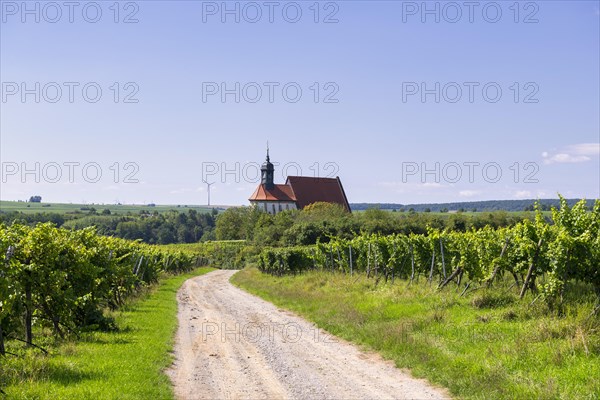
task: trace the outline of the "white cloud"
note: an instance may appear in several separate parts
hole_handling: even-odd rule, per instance
[[[192,191],[190,188],[179,188],[181,189],[177,189],[169,191],[170,194],[183,194],[188,193]]]
[[[592,157],[596,157],[600,155],[600,143],[582,143],[565,146],[565,148],[558,152],[552,154],[546,151],[541,154],[544,159],[544,164],[563,163],[580,163],[590,161]]]
[[[595,156],[600,156],[600,143],[583,143],[581,144],[577,144],[568,146],[567,149],[574,154],[580,155]]]
[[[523,191],[518,191],[513,194],[514,198],[519,199],[525,199],[532,198],[532,195],[530,191],[526,190],[521,190]]]
[[[481,194],[481,191],[475,190],[461,190],[463,191],[459,191],[459,196],[464,197],[472,197]]]
[[[577,155],[573,155],[566,153],[559,153],[547,158],[544,161],[545,164],[560,163],[579,163],[589,161],[591,157],[581,155],[575,156]]]

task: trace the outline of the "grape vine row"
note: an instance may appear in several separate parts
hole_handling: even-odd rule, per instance
[[[114,309],[123,305],[127,298],[144,287],[157,281],[161,272],[178,273],[189,271],[197,265],[198,261],[196,256],[178,251],[167,251],[139,242],[98,235],[94,228],[75,230],[56,228],[52,223],[41,223],[34,227],[20,225],[0,226],[0,354],[4,354],[4,338],[24,335],[26,344],[33,345],[33,326],[49,327],[55,335],[63,337],[67,334],[76,333],[82,328],[106,323],[102,311],[106,307]]]
[[[562,295],[567,281],[576,280],[593,285],[600,297],[600,200],[596,201],[592,211],[587,210],[584,200],[569,208],[565,199],[561,197],[561,207],[552,211],[552,223],[547,223],[538,207],[534,221],[525,220],[512,227],[495,229],[490,227],[464,232],[441,231],[437,229],[428,228],[428,234],[392,235],[360,234],[350,240],[334,237],[328,242],[310,246],[264,249],[259,256],[259,270],[275,275],[293,274],[312,269],[335,271],[352,274],[363,273],[376,279],[394,280],[400,278],[412,281],[421,277],[441,288],[452,282],[476,283],[490,286],[496,280],[507,274],[513,278],[522,298],[529,290],[550,298]],[[536,277],[545,276],[544,284],[538,287]]]

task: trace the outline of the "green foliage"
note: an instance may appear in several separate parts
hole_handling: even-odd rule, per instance
[[[258,250],[252,246],[248,246],[245,241],[213,241],[199,244],[197,254],[201,255],[204,265],[212,265],[217,266],[222,269],[241,269],[248,263],[252,261]]]
[[[428,234],[428,227],[441,230],[465,232],[474,228],[479,229],[488,226],[495,228],[512,226],[530,217],[529,215],[508,214],[504,212],[495,212],[483,213],[473,216],[462,214],[406,213],[394,213],[374,208],[362,212],[348,213],[339,205],[327,203],[314,203],[301,210],[291,210],[271,215],[252,207],[230,208],[218,217],[216,225],[217,240],[247,240],[258,246],[288,246],[309,245],[328,242],[332,236],[349,240],[358,233],[387,235],[404,234]]]
[[[210,241],[198,243],[184,244],[173,244],[157,246],[159,249],[163,249],[167,251],[173,251],[182,252],[196,258],[198,266],[215,266],[221,269],[241,269],[247,265],[256,263],[258,255],[261,249],[243,240],[232,240],[230,241]]]
[[[177,291],[185,280],[212,271],[212,268],[200,268],[189,273],[168,277],[129,301],[126,306],[110,314],[114,321],[115,328],[109,331],[87,331],[80,334],[80,340],[53,340],[49,338],[40,343],[51,353],[46,355],[36,349],[28,350],[23,343],[10,341],[10,351],[18,355],[0,358],[0,386],[7,395],[0,399],[50,399],[54,400],[93,399],[158,399],[162,400],[173,399],[172,383],[164,372],[172,362],[173,338],[177,325]]]
[[[332,219],[338,219],[346,217],[348,214],[342,206],[338,204],[322,202],[316,202],[305,207],[302,211],[300,218],[301,221],[320,221]]]
[[[171,210],[160,212],[156,210],[141,209],[137,214],[130,213],[123,215],[107,207],[99,213],[94,207],[83,206],[75,212],[55,213],[35,213],[29,214],[13,211],[0,213],[0,223],[4,222],[8,225],[15,223],[26,224],[33,226],[40,222],[52,222],[59,226],[74,229],[82,229],[93,226],[102,234],[132,240],[140,239],[149,244],[187,243],[197,242],[203,239],[210,239],[214,229],[216,213],[199,212],[195,209],[189,209],[185,212]]]
[[[316,236],[317,246],[266,249],[262,251],[260,269],[265,272],[279,275],[313,269],[344,272],[363,272],[378,279],[417,278],[422,276],[442,288],[452,280],[459,282],[465,277],[468,282],[489,285],[508,273],[514,277],[516,284],[522,286],[522,295],[528,291],[539,292],[549,300],[563,295],[565,283],[574,281],[593,286],[600,296],[600,200],[591,212],[587,211],[585,199],[570,208],[565,200],[561,197],[561,208],[553,210],[554,224],[549,224],[543,216],[539,207],[533,220],[526,219],[511,227],[497,228],[487,225],[479,229],[472,228],[463,231],[464,226],[456,230],[428,227],[426,234],[402,234],[382,235],[375,233],[363,233],[349,238],[329,235],[326,242],[321,242]],[[365,212],[367,221],[385,221],[385,217],[379,209]],[[540,276],[545,280],[539,289],[536,283]],[[460,215],[453,219],[454,223],[464,217]]]
[[[260,253],[258,265],[261,271],[267,273],[280,276],[290,273],[294,274],[298,272],[305,271],[311,268],[314,264],[314,258],[315,248],[304,246],[302,247],[270,248],[265,249]]]
[[[553,231],[553,240],[547,246],[551,278],[545,289],[546,293],[556,294],[562,291],[564,283],[569,279],[575,279],[593,284],[600,295],[600,201],[596,201],[592,211],[587,213],[585,201],[581,201],[570,208],[564,198],[560,197],[561,205],[560,209],[553,209],[552,214],[557,228]]]
[[[24,328],[27,337],[33,326],[52,328],[55,335],[64,336],[68,333],[75,333],[92,325],[102,324],[102,309],[109,307],[114,309],[124,304],[125,299],[152,283],[158,282],[160,272],[179,273],[191,270],[197,263],[197,257],[183,252],[161,250],[149,245],[117,238],[101,236],[92,228],[74,231],[56,227],[49,222],[32,228],[24,225],[0,226],[0,326],[4,336],[15,335],[22,337]],[[22,322],[24,311],[33,318],[26,317]]]
[[[262,213],[253,207],[233,207],[228,209],[217,217],[215,231],[217,240],[244,240],[251,239],[253,234],[253,229],[259,218]]]

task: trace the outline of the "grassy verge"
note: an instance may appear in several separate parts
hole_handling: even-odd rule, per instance
[[[186,279],[209,272],[213,268],[201,268],[191,273],[167,278],[145,295],[135,300],[124,310],[114,314],[118,330],[114,332],[92,332],[83,334],[80,340],[50,346],[50,355],[46,356],[35,350],[19,351],[19,357],[8,356],[2,361],[0,383],[6,395],[0,398],[23,399],[172,399],[173,395],[169,380],[162,372],[171,362],[170,352],[177,323],[177,310],[176,291]]]
[[[232,277],[233,283],[282,307],[295,311],[333,334],[372,349],[395,362],[398,367],[410,369],[415,376],[426,378],[435,383],[449,388],[452,394],[460,398],[567,399],[600,399],[600,323],[597,317],[588,318],[593,308],[593,298],[579,299],[566,308],[563,317],[549,311],[543,302],[518,301],[515,294],[505,288],[482,289],[461,297],[460,292],[450,289],[439,292],[422,282],[409,287],[404,281],[376,286],[372,279],[319,272],[312,272],[293,277],[275,278],[247,268]]]

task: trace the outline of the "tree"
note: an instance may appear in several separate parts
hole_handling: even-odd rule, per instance
[[[339,204],[324,202],[315,202],[305,207],[302,210],[299,217],[301,220],[310,221],[320,220],[327,219],[333,219],[342,218],[348,216],[348,212]],[[368,212],[377,213],[377,209],[373,209]]]
[[[38,195],[35,195],[30,197],[29,202],[34,203],[41,203],[42,197]]]
[[[254,207],[231,207],[217,217],[216,222],[216,228],[215,232],[218,240],[234,240],[249,239],[255,224],[255,220],[258,216]]]

